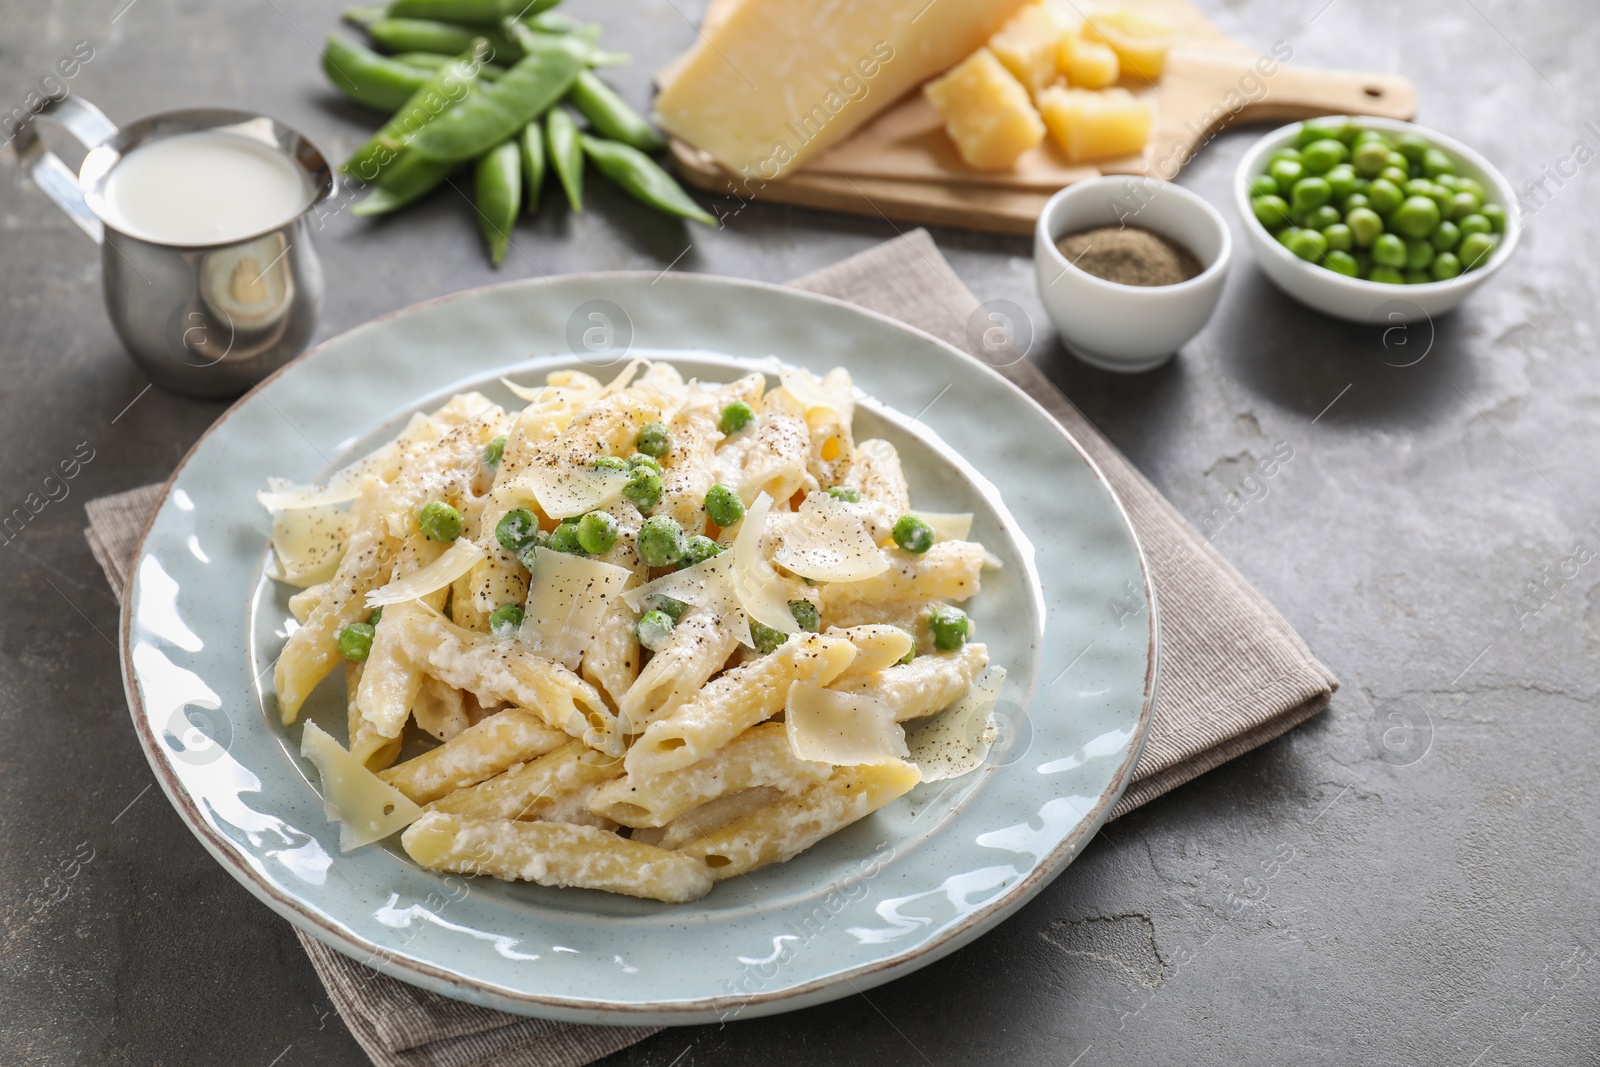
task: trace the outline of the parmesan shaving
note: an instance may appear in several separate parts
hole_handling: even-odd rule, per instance
[[[449,585],[469,571],[484,558],[484,551],[467,538],[459,536],[444,553],[421,569],[396,579],[367,594],[366,603],[370,609],[420,598]]]
[[[344,852],[378,841],[404,828],[421,817],[424,810],[393,786],[377,777],[332,737],[310,720],[303,727],[301,755],[315,766],[319,774],[326,816],[340,823],[340,850]]]
[[[327,580],[333,576],[346,546],[353,522],[349,513],[332,504],[278,511],[274,514],[271,539],[274,555],[268,571],[270,577],[304,588]]]
[[[537,466],[528,470],[525,476],[541,509],[552,519],[562,519],[609,507],[621,498],[622,491],[629,479],[629,471],[588,466],[561,468]]]
[[[912,510],[909,514],[921,519],[933,529],[938,541],[964,541],[969,540],[974,515],[970,513],[939,513]]]
[[[348,502],[359,497],[362,489],[361,463],[335,473],[326,487],[299,486],[283,478],[268,478],[269,489],[255,493],[259,503],[269,511],[275,513],[287,510],[329,506]]]
[[[622,593],[633,572],[625,568],[545,548],[535,548],[535,560],[519,640],[532,651],[576,671],[586,649],[594,643],[612,600]]]
[[[649,367],[649,361],[642,359],[635,359],[628,364],[612,381],[604,386],[599,395],[603,398],[626,388],[630,385],[641,367]]]
[[[858,693],[845,693],[801,682],[790,687],[785,707],[785,725],[789,741],[796,755],[801,759],[847,766],[896,762],[909,755],[904,731],[895,721],[894,709],[877,698]]]
[[[866,528],[862,514],[824,493],[812,493],[807,496],[793,522],[787,524],[782,543],[774,554],[775,561],[800,577],[822,582],[856,582],[881,574],[889,568],[890,562]]]
[[[949,708],[935,716],[915,721],[905,729],[911,759],[919,768],[924,782],[937,781],[965,775],[983,764],[996,738],[996,727],[992,717],[993,708],[1001,690],[1006,671],[999,667],[991,667],[979,675],[965,695]]]
[[[800,628],[788,606],[785,587],[769,563],[760,554],[760,543],[772,502],[771,498],[763,491],[748,509],[732,548],[732,585],[742,607],[751,619],[785,634],[798,633]]]
[[[837,410],[840,406],[840,402],[812,372],[803,368],[793,367],[780,363],[778,372],[783,388],[807,409],[825,408]]]
[[[524,386],[503,377],[499,380],[513,395],[526,402],[533,403],[541,401],[556,387],[549,385],[534,387]]]

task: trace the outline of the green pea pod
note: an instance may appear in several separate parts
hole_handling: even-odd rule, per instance
[[[322,57],[324,72],[333,84],[351,98],[368,106],[390,111],[400,108],[429,80],[429,73],[395,60],[381,56],[361,46],[344,40],[336,35],[329,35]]]
[[[429,73],[439,70],[452,61],[454,57],[433,53],[411,52],[387,57],[392,60]],[[479,68],[479,76],[488,81],[496,80],[505,73],[506,68],[492,63],[482,63]]]
[[[662,212],[715,227],[718,220],[696,203],[668,173],[641,151],[623,143],[580,135],[582,149],[605,176],[636,199]]]
[[[551,110],[546,120],[547,146],[550,165],[555,172],[574,212],[582,211],[583,148],[576,122],[566,110],[558,107]]]
[[[520,158],[527,213],[531,215],[536,212],[546,168],[546,157],[544,135],[540,122],[536,119],[526,126],[517,139],[520,151]]]
[[[470,26],[494,26],[506,17],[521,16],[540,13],[556,6],[561,0],[465,0],[394,0],[389,9],[390,16],[435,20]]]
[[[509,234],[521,207],[521,178],[518,142],[510,140],[495,147],[481,157],[476,164],[475,188],[479,227],[489,248],[492,264],[499,267],[509,245]]]
[[[403,155],[396,163],[385,170],[380,184],[352,208],[352,214],[365,217],[386,214],[412,203],[443,183],[454,168],[454,164],[438,164],[410,155]]]
[[[422,156],[441,162],[462,162],[479,156],[490,148],[512,138],[525,125],[548,109],[567,92],[583,64],[571,51],[555,50],[525,57],[496,82],[474,86],[467,99],[418,131],[412,138],[409,146]]]
[[[579,73],[568,95],[569,99],[589,121],[596,133],[605,138],[623,143],[644,152],[655,152],[666,148],[666,141],[653,127],[597,76],[585,69]]]
[[[580,57],[587,66],[611,65],[608,58],[621,55],[617,53],[602,53],[597,47],[601,28],[597,25],[584,26],[572,32],[565,33],[536,30],[527,23],[516,19],[508,19],[503,24],[504,32],[528,55],[555,50],[568,51]],[[624,63],[628,57],[622,56]]]
[[[383,170],[398,159],[408,140],[438,116],[457,106],[468,96],[475,81],[478,62],[476,49],[471,55],[459,57],[435,73],[379,130],[372,138],[341,165],[341,171],[364,182],[376,182]]]
[[[375,21],[384,17],[388,14],[388,4],[367,4],[347,7],[341,13],[343,19],[350,24],[363,28]]]
[[[554,34],[567,34],[587,30],[592,27],[573,16],[559,10],[547,10],[531,16],[524,16],[524,20],[534,31]]]
[[[412,52],[458,55],[472,46],[474,40],[481,37],[487,39],[492,50],[488,57],[514,61],[522,57],[523,50],[498,28],[472,29],[444,22],[420,19],[385,17],[366,26],[367,33],[380,46],[391,53]]]

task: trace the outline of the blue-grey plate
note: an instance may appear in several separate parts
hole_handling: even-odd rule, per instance
[[[205,847],[258,898],[302,929],[376,970],[462,1000],[525,1014],[591,1023],[690,1023],[790,1010],[877,985],[947,954],[1005,919],[1060,872],[1098,829],[1129,780],[1149,723],[1156,688],[1156,611],[1139,546],[1124,511],[1095,465],[1038,405],[987,367],[932,337],[844,303],[775,286],[692,275],[600,274],[482,288],[409,308],[327,341],[241,400],[201,439],[174,474],[145,536],[121,620],[125,684],[136,730],[164,792]],[[469,387],[513,405],[500,376],[533,384],[557,366],[589,367],[605,378],[634,356],[668,359],[707,380],[726,380],[772,355],[820,373],[842,364],[877,402],[859,410],[856,437],[885,436],[901,450],[918,509],[975,512],[974,535],[1003,561],[968,605],[993,661],[1009,671],[998,712],[1002,734],[982,769],[956,780],[921,784],[911,794],[788,862],[723,882],[703,901],[673,906],[598,893],[439,875],[411,864],[394,839],[343,856],[299,750],[300,726],[280,726],[271,689],[271,665],[285,637],[286,591],[263,576],[270,521],[253,496],[274,475],[308,482],[394,435],[409,416]],[[343,687],[337,673],[308,703],[305,716],[343,737]]]

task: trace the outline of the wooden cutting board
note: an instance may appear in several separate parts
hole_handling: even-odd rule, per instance
[[[1120,84],[1153,105],[1154,119],[1151,141],[1142,155],[1088,165],[1068,163],[1049,138],[1006,172],[984,172],[967,167],[944,132],[942,120],[919,91],[907,95],[868,124],[782,181],[769,183],[756,194],[758,199],[919,224],[933,224],[1010,233],[1029,233],[1046,199],[1064,185],[1105,174],[1145,175],[1169,179],[1221,129],[1234,124],[1263,121],[1287,122],[1327,114],[1364,114],[1407,120],[1415,114],[1415,91],[1409,80],[1396,75],[1304,68],[1246,48],[1219,30],[1188,0],[1111,0],[1108,6],[1135,9],[1166,19],[1175,27],[1175,41],[1162,78],[1155,85],[1135,75]],[[688,183],[712,193],[749,197],[742,182],[693,145],[674,139],[671,148],[680,172]],[[712,29],[739,0],[711,0],[702,29]]]

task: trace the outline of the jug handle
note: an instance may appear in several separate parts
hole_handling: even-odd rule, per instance
[[[103,225],[86,203],[76,176],[55,154],[43,147],[31,117],[17,128],[15,148],[19,162],[42,191],[64,211],[97,244],[103,242]],[[96,107],[74,95],[50,101],[36,114],[52,118],[87,149],[92,149],[115,135],[119,129]]]

